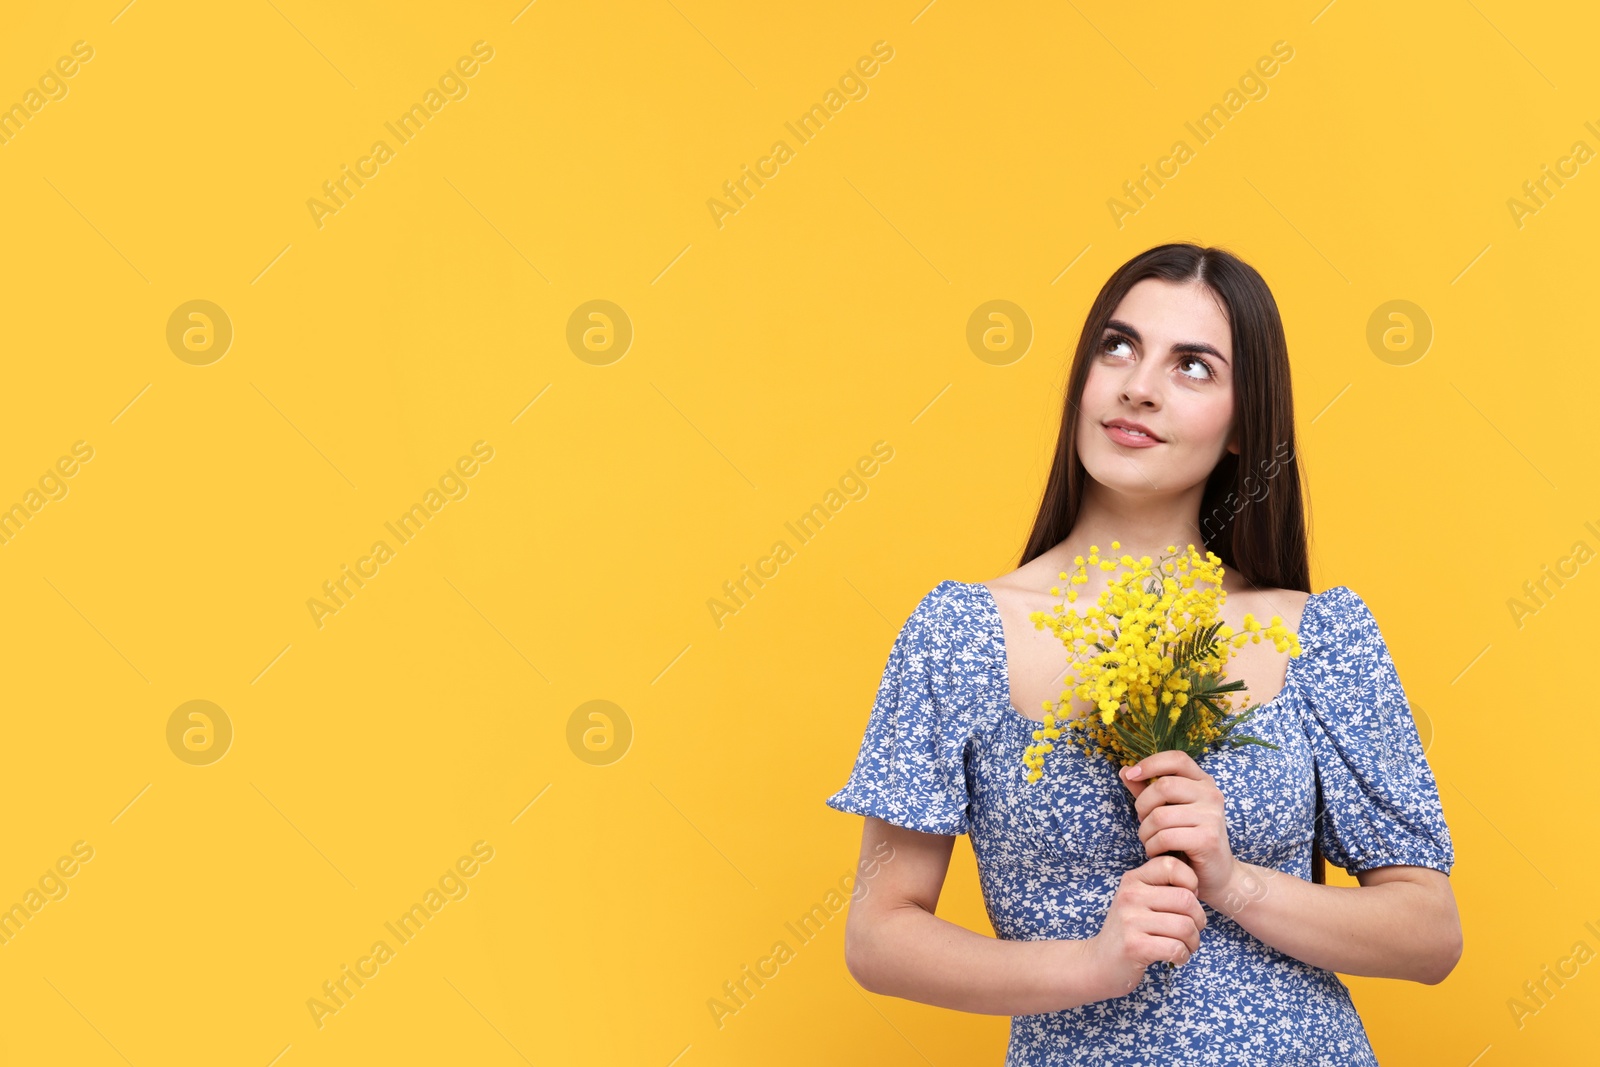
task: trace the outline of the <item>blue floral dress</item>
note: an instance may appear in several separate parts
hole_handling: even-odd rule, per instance
[[[935,835],[970,833],[989,919],[999,939],[1086,939],[1098,934],[1123,872],[1147,862],[1132,798],[1110,761],[1059,742],[1039,783],[1026,784],[1021,757],[1037,724],[1013,708],[1000,610],[986,585],[944,580],[920,601],[892,646],[852,775],[827,805]],[[1309,880],[1314,840],[1328,861],[1352,873],[1390,865],[1426,866],[1450,873],[1455,855],[1436,785],[1388,648],[1366,603],[1346,586],[1310,595],[1298,629],[1303,654],[1289,660],[1285,688],[1248,722],[1248,732],[1280,746],[1214,747],[1198,761],[1224,794],[1230,846],[1236,858]],[[1064,1011],[1013,1017],[1005,1067],[1085,1065],[1376,1065],[1376,1059],[1347,987],[1335,974],[1276,950],[1207,906],[1199,952],[1178,968],[1153,963],[1131,993]]]

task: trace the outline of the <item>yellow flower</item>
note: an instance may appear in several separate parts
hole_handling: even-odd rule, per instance
[[[1226,739],[1233,726],[1220,724],[1231,716],[1230,693],[1216,692],[1235,648],[1265,638],[1292,656],[1300,655],[1300,642],[1275,615],[1266,627],[1247,615],[1240,633],[1221,623],[1223,566],[1219,556],[1190,544],[1181,553],[1174,544],[1161,558],[1123,556],[1100,559],[1095,545],[1087,557],[1074,557],[1074,573],[1062,572],[1067,603],[1075,603],[1090,566],[1116,573],[1080,617],[1059,604],[1030,616],[1038,629],[1051,628],[1067,651],[1070,676],[1061,694],[1061,708],[1069,707],[1074,697],[1089,704],[1098,714],[1058,719],[1045,700],[1046,718],[1023,757],[1029,783],[1042,777],[1046,756],[1062,736],[1088,753],[1130,764],[1159,749],[1177,747],[1198,758],[1209,745]],[[1195,645],[1202,633],[1212,638],[1210,646]],[[1110,544],[1113,554],[1122,549],[1119,541]],[[1052,587],[1051,596],[1062,596],[1061,588]]]

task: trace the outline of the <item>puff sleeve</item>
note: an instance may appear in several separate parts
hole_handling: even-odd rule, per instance
[[[970,734],[953,671],[952,619],[955,585],[947,580],[925,595],[902,627],[891,648],[852,773],[843,788],[825,801],[828,806],[843,812],[874,816],[894,824],[927,833],[953,835],[969,832],[965,751]]]
[[[1318,786],[1315,838],[1327,860],[1352,874],[1388,865],[1426,866],[1449,874],[1454,862],[1453,842],[1442,811],[1438,788],[1389,650],[1369,607],[1355,591],[1340,585],[1312,599],[1299,628],[1305,665],[1303,721],[1315,761]]]

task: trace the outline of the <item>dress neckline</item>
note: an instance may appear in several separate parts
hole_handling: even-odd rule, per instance
[[[989,614],[999,653],[999,670],[1006,708],[1012,715],[1036,726],[1043,726],[1043,720],[1034,718],[1015,708],[1009,673],[1009,651],[1003,627],[1003,617],[993,592],[983,581],[958,583],[978,590]],[[1305,654],[1303,649],[1301,657],[1289,657],[1284,682],[1278,693],[1268,701],[1252,705],[1244,709],[1259,712],[1276,704],[1288,696],[1294,688],[1297,663]],[[1312,603],[1322,593],[1310,593],[1302,609],[1296,633],[1303,629]]]

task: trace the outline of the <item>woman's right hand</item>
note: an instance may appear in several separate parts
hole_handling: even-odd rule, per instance
[[[1141,866],[1125,872],[1099,932],[1090,939],[1090,957],[1114,997],[1128,994],[1140,983],[1149,964],[1167,960],[1177,965],[1185,964],[1199,948],[1200,933],[1208,921],[1196,894],[1198,878],[1192,867],[1171,855],[1153,857]]]

